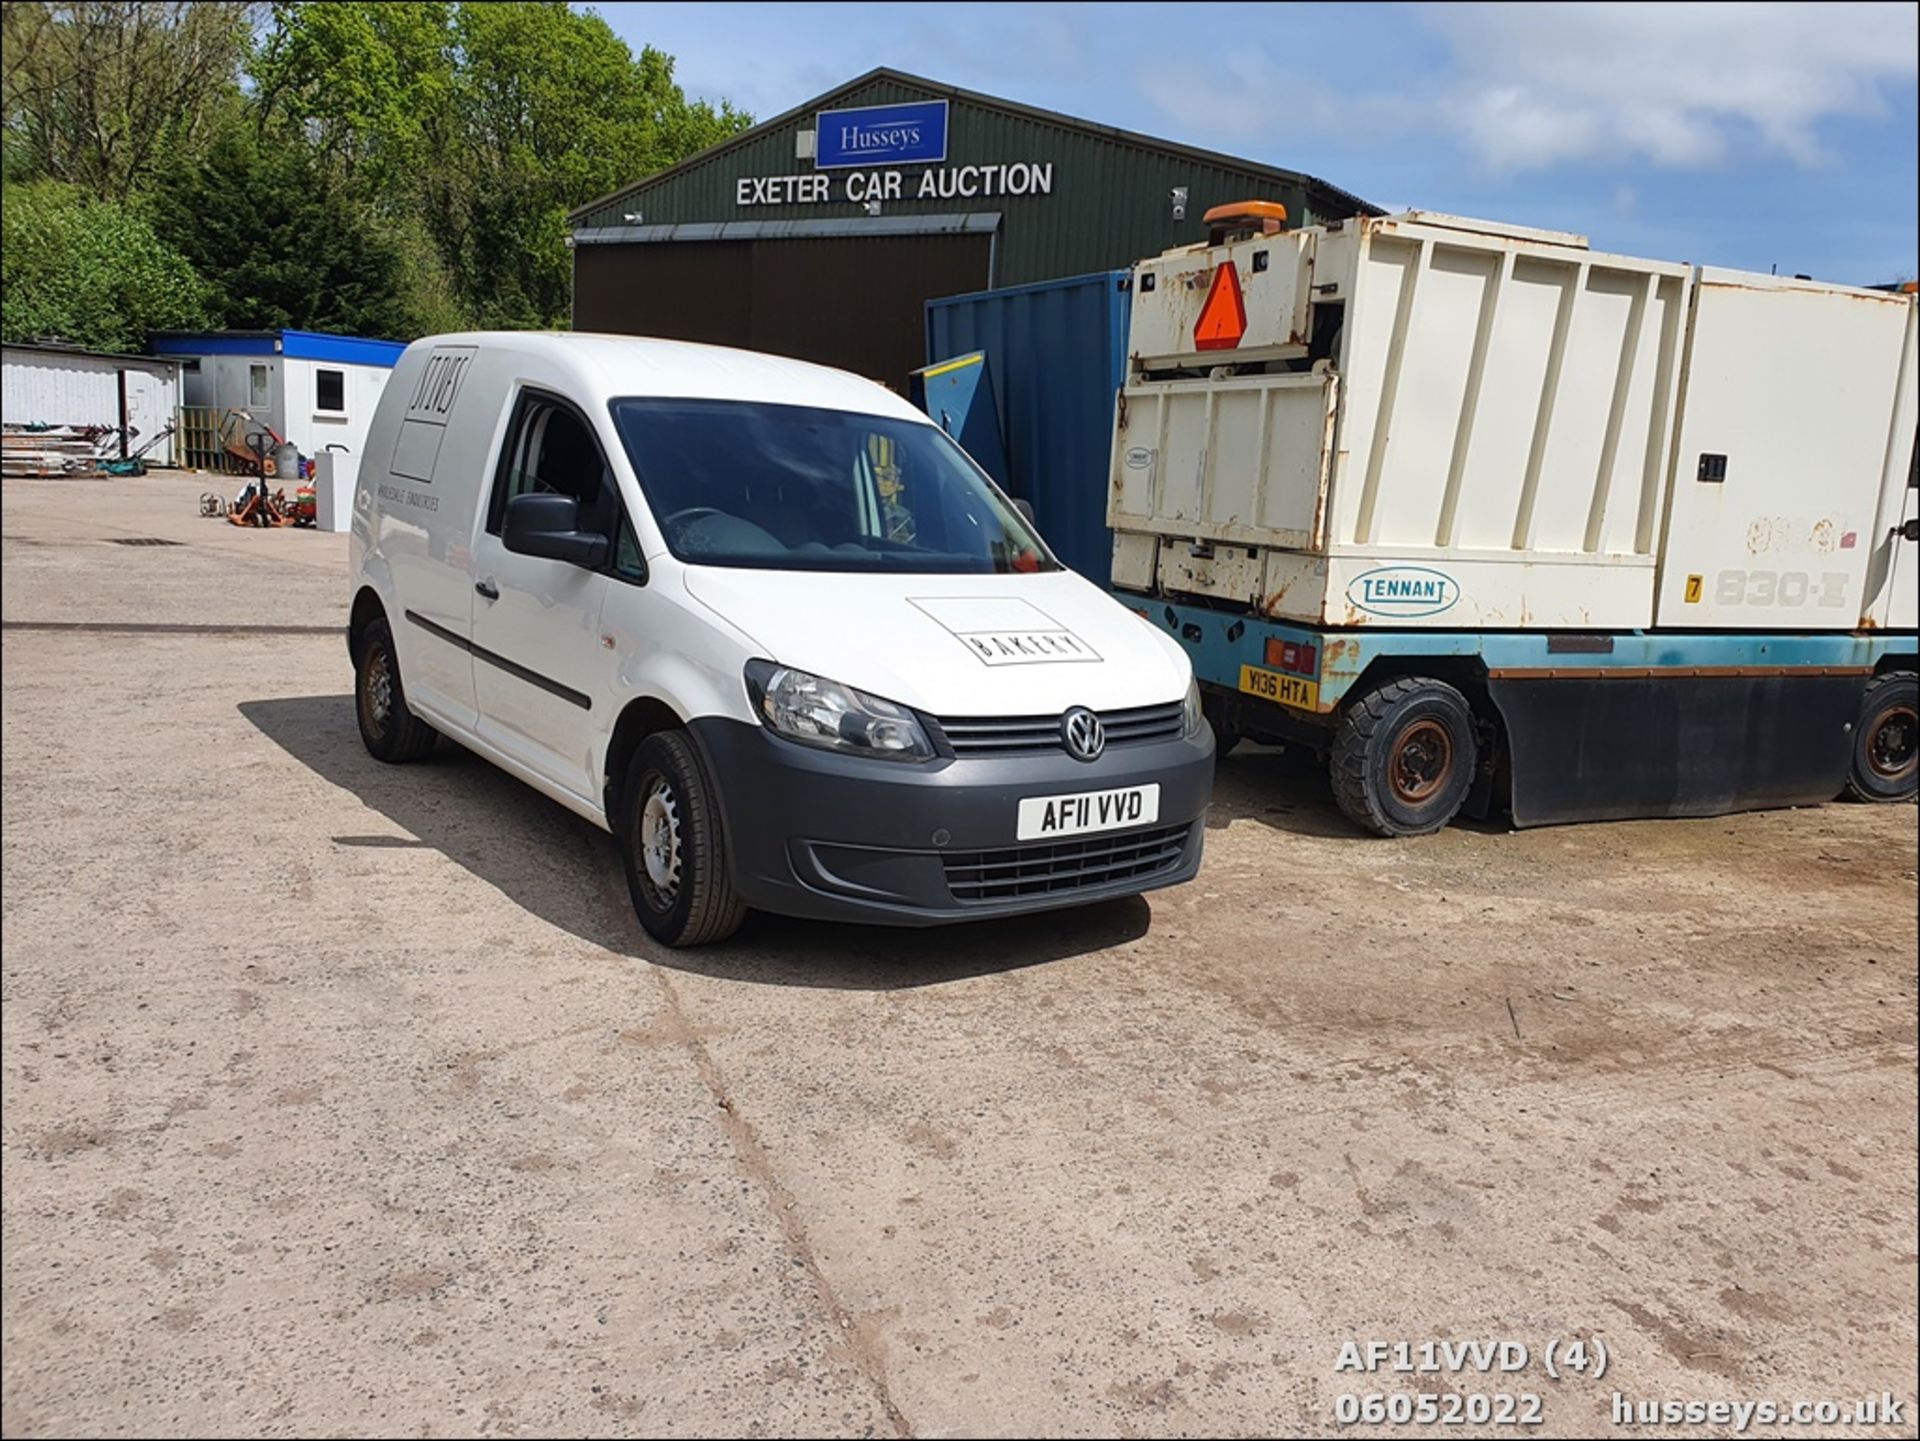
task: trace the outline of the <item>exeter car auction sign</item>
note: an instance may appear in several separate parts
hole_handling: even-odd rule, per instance
[[[999,196],[1050,195],[1053,181],[1053,162],[1017,162],[1009,164],[970,165],[929,169],[911,178],[898,169],[857,170],[842,176],[815,173],[739,177],[736,182],[737,206],[815,204],[843,201],[856,203],[908,199],[968,199]]]
[[[818,112],[815,118],[814,171],[781,175],[741,176],[736,181],[736,206],[802,205],[847,202],[873,207],[878,201],[943,200],[1050,195],[1055,171],[1052,161],[948,165],[948,102],[941,100]],[[914,174],[897,167],[928,167]]]

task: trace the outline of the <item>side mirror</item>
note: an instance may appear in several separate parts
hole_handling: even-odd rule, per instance
[[[1906,520],[1900,529],[1900,534],[1903,539],[1910,542],[1920,541],[1920,516]]]
[[[1012,503],[1017,512],[1022,516],[1029,525],[1037,527],[1034,509],[1030,501],[1023,497],[1012,497]]]
[[[558,560],[591,569],[604,565],[610,546],[606,536],[579,531],[579,503],[575,497],[558,494],[533,493],[512,497],[506,508],[502,530],[502,544],[510,552]]]

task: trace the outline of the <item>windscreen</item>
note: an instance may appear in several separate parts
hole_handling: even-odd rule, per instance
[[[612,403],[616,426],[655,517],[673,554],[688,564],[847,572],[1002,573],[1059,569],[1035,532],[941,430],[929,424],[829,409],[715,400],[622,399]]]

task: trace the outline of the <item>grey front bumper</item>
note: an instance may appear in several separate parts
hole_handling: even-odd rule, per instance
[[[902,763],[837,754],[784,741],[757,724],[709,717],[690,724],[721,797],[733,884],[750,907],[791,916],[902,925],[924,925],[1025,913],[1138,893],[1191,880],[1199,865],[1215,755],[1209,728],[1190,738],[1110,748],[1097,762],[1081,763],[1063,753]],[[1160,784],[1159,816],[1150,826],[1039,843],[1014,840],[1020,799],[1149,784]]]

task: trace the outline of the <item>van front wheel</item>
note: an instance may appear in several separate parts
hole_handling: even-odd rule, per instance
[[[746,911],[727,874],[724,831],[716,793],[690,740],[682,733],[663,730],[643,739],[628,766],[619,832],[630,893],[637,916],[651,936],[672,947],[694,946],[724,940],[739,928]]]
[[[385,619],[376,619],[369,624],[360,640],[356,679],[356,709],[360,732],[367,750],[377,759],[394,765],[424,758],[434,747],[438,732],[411,712],[407,704],[390,628]]]

